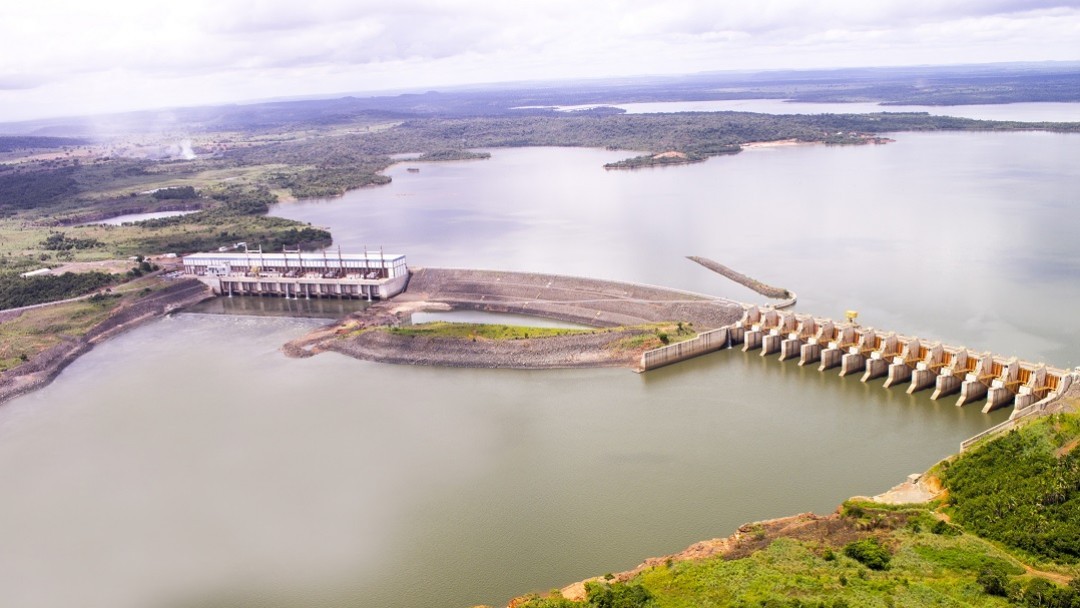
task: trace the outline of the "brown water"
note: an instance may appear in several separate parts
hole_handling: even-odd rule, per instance
[[[810,510],[827,512],[849,495],[878,493],[955,450],[960,440],[1006,417],[859,382],[732,350],[639,376],[624,370],[527,371],[430,369],[372,364],[327,353],[304,361],[284,358],[277,346],[323,321],[266,316],[295,303],[233,299],[220,308],[241,314],[178,314],[122,335],[76,361],[51,386],[0,407],[0,604],[24,606],[459,606],[504,602],[511,596],[633,566],[646,557],[677,551],[696,540],[729,534],[743,522]],[[688,167],[627,173],[602,171],[602,162],[626,154],[592,150],[497,150],[490,161],[422,165],[419,175],[392,168],[393,185],[352,193],[343,200],[281,205],[276,213],[331,227],[345,249],[382,244],[416,264],[541,270],[649,282],[749,299],[753,296],[679,257],[699,253],[800,293],[800,310],[827,314],[858,307],[867,323],[1065,363],[1077,360],[1077,324],[1068,313],[1077,295],[1076,197],[1080,138],[1039,134],[979,135],[901,135],[895,145],[860,148],[799,147],[753,151]]]

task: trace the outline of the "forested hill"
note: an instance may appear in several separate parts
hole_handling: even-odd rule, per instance
[[[861,143],[865,135],[907,131],[973,130],[979,131],[1044,130],[1063,132],[1080,132],[1080,123],[1033,123],[986,121],[911,113],[792,115],[775,115],[739,112],[716,112],[712,113],[690,113],[582,116],[537,116],[513,118],[429,119],[407,121],[399,127],[371,139],[372,146],[424,149],[422,144],[434,141],[452,142],[463,147],[564,146],[581,146],[656,151],[677,150],[682,152],[708,154],[728,151],[729,146],[753,142],[789,140],[830,143]]]
[[[76,146],[88,144],[89,140],[80,138],[64,137],[26,136],[0,136],[0,153],[11,152],[18,150],[45,149],[53,149],[71,146]]]
[[[335,98],[291,100],[145,111],[88,118],[73,117],[0,124],[0,133],[36,135],[129,134],[163,129],[194,133],[229,131],[272,131],[287,128],[349,124],[361,117],[371,120],[420,118],[501,117],[556,114],[554,107],[627,103],[751,99],[788,99],[804,102],[877,102],[886,106],[899,104],[940,106],[1026,102],[1080,102],[1080,63],[1049,63],[930,67],[866,68],[738,73],[710,73],[554,82],[509,83],[392,94],[344,94]],[[592,111],[599,114],[622,113],[620,109],[608,107]]]

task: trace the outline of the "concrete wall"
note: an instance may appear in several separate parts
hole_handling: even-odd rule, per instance
[[[799,356],[799,366],[818,362],[820,372],[839,366],[841,376],[862,372],[862,382],[887,375],[885,388],[907,383],[907,394],[933,387],[932,400],[960,392],[957,406],[985,400],[982,412],[1012,405],[1015,411],[1027,411],[1046,397],[1061,394],[1071,381],[1071,375],[1064,370],[1004,358],[987,353],[975,353],[964,347],[923,343],[918,338],[880,332],[851,323],[841,323],[750,305],[739,321],[721,329],[726,333],[705,334],[686,342],[643,353],[640,372],[718,350],[742,342],[744,352],[760,348],[762,357],[778,353],[781,361]]]
[[[641,355],[641,362],[639,371],[647,371],[722,349],[730,346],[728,326],[704,332],[692,339],[645,352]]]

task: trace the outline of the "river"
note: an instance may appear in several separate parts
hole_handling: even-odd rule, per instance
[[[624,370],[535,371],[434,369],[373,364],[328,353],[300,361],[281,356],[278,345],[326,321],[265,315],[296,302],[233,300],[199,312],[180,313],[124,334],[76,361],[50,386],[0,407],[0,604],[55,606],[460,606],[504,602],[511,596],[631,567],[646,557],[674,552],[699,539],[728,535],[743,522],[812,510],[827,513],[848,495],[878,493],[956,450],[960,440],[1006,417],[913,395],[732,350],[639,376]],[[407,254],[411,264],[532,270],[647,282],[748,300],[759,298],[682,258],[700,254],[800,294],[799,311],[835,316],[856,308],[865,324],[1063,365],[1080,363],[1080,326],[1069,313],[1079,295],[1076,192],[1080,192],[1080,137],[1039,133],[897,134],[892,145],[859,147],[793,146],[756,149],[694,165],[628,172],[603,171],[602,164],[628,155],[622,152],[550,148],[494,150],[491,160],[395,165],[389,186],[352,192],[341,199],[280,204],[273,213],[329,227],[345,251],[368,246]]]

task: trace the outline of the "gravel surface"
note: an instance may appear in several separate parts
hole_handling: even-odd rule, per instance
[[[406,292],[387,302],[380,302],[333,325],[315,331],[282,347],[288,356],[309,356],[328,349],[361,359],[393,363],[433,365],[451,367],[502,368],[637,367],[643,348],[621,348],[616,344],[623,339],[649,332],[641,329],[620,329],[594,334],[511,340],[464,339],[402,335],[376,330],[357,333],[358,329],[398,325],[412,312],[426,308],[465,309],[523,314],[582,324],[604,329],[667,322],[691,323],[698,332],[732,323],[742,316],[742,304],[698,294],[643,285],[546,274],[458,269],[428,269],[414,269]]]

